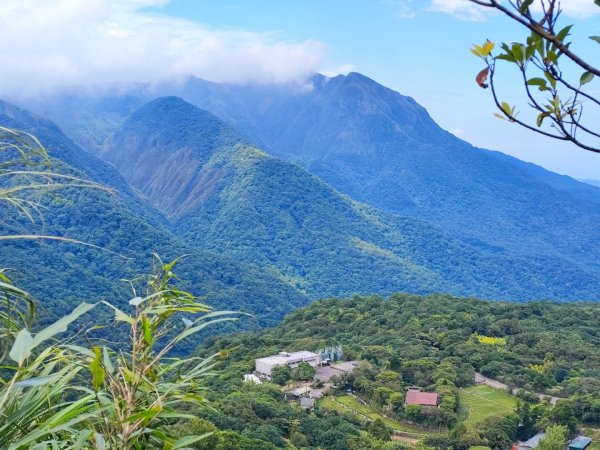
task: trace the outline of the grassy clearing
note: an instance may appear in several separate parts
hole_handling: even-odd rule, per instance
[[[341,414],[350,414],[352,413],[336,402],[335,402],[331,396],[325,396],[321,400],[320,399],[318,404],[322,407],[331,410],[335,411]]]
[[[335,398],[336,402],[332,397],[324,397],[319,403],[321,407],[337,411],[342,414],[351,414],[351,410],[368,417],[373,420],[379,418],[389,427],[396,430],[417,435],[421,438],[429,434],[436,434],[436,431],[425,431],[422,429],[385,417],[371,407],[363,405],[355,398],[351,396],[340,396]],[[350,410],[345,408],[341,405],[347,406]]]
[[[472,428],[489,417],[498,416],[504,416],[514,412],[517,402],[515,397],[500,389],[495,389],[485,385],[477,385],[460,390],[460,403],[467,413],[467,417],[464,423],[467,428]]]

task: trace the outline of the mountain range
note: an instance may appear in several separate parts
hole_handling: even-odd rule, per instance
[[[82,294],[68,287],[94,286],[87,296],[124,295],[116,280],[147,269],[152,251],[168,258],[187,253],[180,276],[217,307],[254,312],[263,324],[273,323],[291,309],[318,297],[403,291],[418,293],[441,292],[494,299],[525,300],[544,298],[560,300],[599,300],[600,264],[596,257],[599,241],[600,189],[496,152],[476,148],[440,128],[420,105],[358,73],[328,78],[317,74],[304,85],[226,85],[193,78],[172,85],[122,87],[118,94],[76,92],[20,102],[21,106],[45,115],[59,124],[4,102],[0,104],[0,125],[23,129],[39,137],[60,167],[116,189],[114,195],[101,191],[55,191],[43,195],[47,232],[73,237],[134,258],[128,261],[112,254],[66,244],[2,244],[2,258],[21,271],[23,282],[51,275],[57,295],[48,286],[37,293],[51,302],[68,302]],[[43,249],[43,258],[30,252],[32,246]]]

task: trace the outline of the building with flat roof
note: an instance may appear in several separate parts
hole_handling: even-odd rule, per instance
[[[277,355],[260,358],[255,360],[255,371],[261,376],[270,379],[271,377],[271,372],[274,367],[287,365],[291,368],[296,368],[300,363],[304,362],[309,364],[314,367],[318,366],[321,360],[320,355],[309,351],[299,351],[290,353],[286,352],[282,352]]]
[[[526,441],[520,442],[517,444],[513,445],[512,450],[531,450],[536,448],[541,440],[545,437],[545,432],[540,432],[535,435]]]
[[[585,449],[591,444],[592,440],[591,438],[582,436],[579,436],[569,442],[567,446],[569,450],[583,450]]]

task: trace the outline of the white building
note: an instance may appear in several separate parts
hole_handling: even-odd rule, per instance
[[[259,375],[270,379],[272,370],[274,367],[287,365],[291,368],[296,368],[300,363],[305,362],[314,367],[318,366],[321,360],[320,355],[309,351],[301,351],[292,353],[282,352],[277,355],[256,359],[255,364],[256,371]]]

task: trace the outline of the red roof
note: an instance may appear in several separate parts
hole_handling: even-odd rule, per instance
[[[418,390],[414,389],[409,389],[407,392],[405,402],[406,405],[436,406],[438,405],[438,394],[436,393],[422,392]]]

